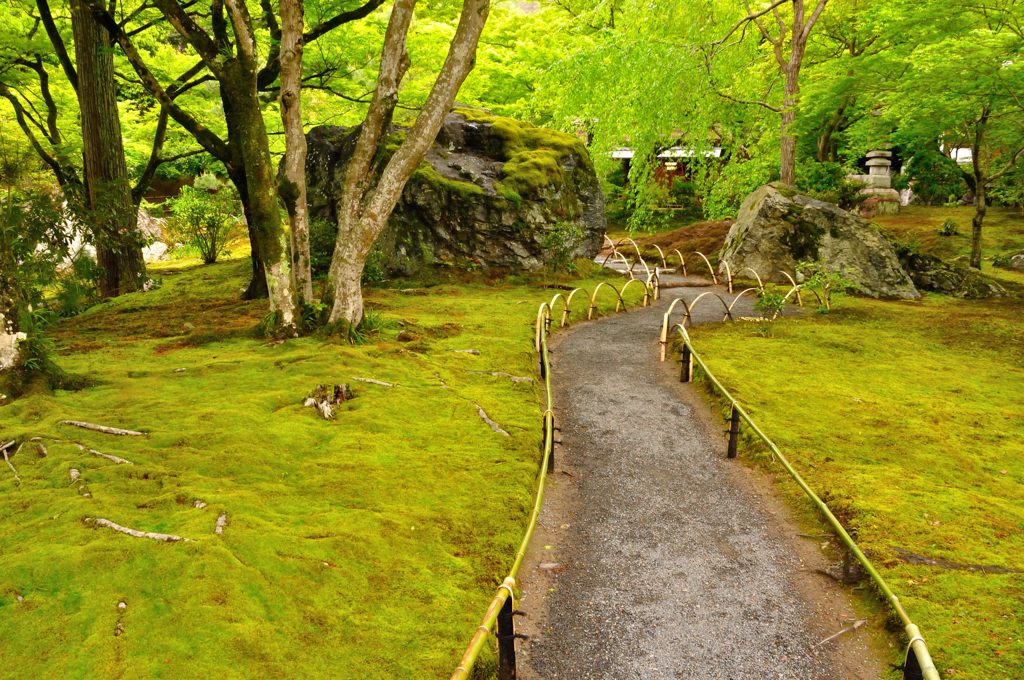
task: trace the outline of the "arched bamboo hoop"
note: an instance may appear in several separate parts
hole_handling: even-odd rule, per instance
[[[590,305],[588,311],[588,320],[593,319],[593,314],[596,309],[596,299],[598,294],[602,287],[607,287],[616,293],[617,298],[615,311],[617,312],[625,307],[620,291],[612,285],[606,282],[599,282],[590,297]]]
[[[547,329],[547,323],[550,319],[551,309],[547,302],[544,302],[539,305],[535,323],[535,347],[538,352],[542,350],[543,335]]]
[[[656,244],[652,244],[657,251],[661,260],[662,266],[663,268],[667,269],[669,268],[663,250]]]
[[[788,299],[789,295],[795,292],[798,305],[801,307],[803,306],[802,298],[800,294],[800,289],[799,285],[795,282],[794,278],[787,272],[783,270],[781,272],[787,279],[792,285],[792,289],[787,294],[784,299]]]
[[[687,276],[686,266],[685,259],[681,253],[678,249],[673,249],[677,255],[680,261],[680,265],[681,271],[682,276]]]
[[[748,293],[760,292],[758,288],[752,287],[744,290],[737,294],[728,308],[730,312],[741,298]]]
[[[723,260],[721,264],[725,266],[726,272],[728,293],[731,294],[733,293],[733,280],[732,276],[731,269],[727,261]]]
[[[568,317],[570,312],[569,303],[566,297],[561,293],[556,293],[548,304],[552,314],[554,313],[556,303],[561,299],[562,305],[562,316],[560,320],[560,327],[564,327],[567,323]]]
[[[667,353],[667,345],[669,329],[669,324],[671,315],[676,306],[680,303],[684,305],[685,314],[683,323],[690,319],[690,314],[689,307],[684,298],[676,298],[669,306],[663,317],[662,329],[659,337],[660,353],[660,360],[665,361]]]
[[[637,254],[638,261],[644,268],[648,276],[650,277],[651,271],[644,258],[643,257],[638,244],[631,238],[626,239],[632,244]]]
[[[712,277],[714,285],[718,285],[718,280],[716,274],[710,262],[706,256],[702,252],[698,251],[694,251],[694,253],[700,256],[705,262]]]
[[[748,271],[753,274],[758,284],[758,288],[760,292],[764,293],[764,286],[762,280],[757,271],[756,271],[751,267],[745,267],[736,274],[741,276],[744,271]]]
[[[642,301],[642,306],[647,307],[650,303],[651,289],[648,283],[635,279],[631,279],[625,283],[619,292],[621,297],[624,296],[627,290],[630,285],[635,283],[644,287],[644,295]],[[623,298],[623,307],[624,305],[624,297]]]

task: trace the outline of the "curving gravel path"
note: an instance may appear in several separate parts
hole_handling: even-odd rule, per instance
[[[528,611],[525,627],[532,639],[519,647],[521,679],[780,678],[872,677],[845,669],[837,671],[828,646],[815,647],[844,617],[826,600],[810,601],[797,581],[805,567],[788,542],[796,531],[737,475],[737,463],[725,460],[723,437],[689,387],[679,384],[677,365],[657,362],[657,338],[664,309],[675,297],[693,298],[708,287],[667,288],[656,306],[583,324],[553,336],[553,378],[561,437],[554,488],[541,517],[541,529],[529,556],[520,608]],[[721,308],[703,305],[697,321],[721,321]],[[738,305],[738,315],[753,315],[749,302]]]

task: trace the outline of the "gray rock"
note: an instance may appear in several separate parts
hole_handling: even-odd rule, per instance
[[[1009,268],[1015,270],[1020,271],[1024,271],[1024,251],[1011,257],[1009,265]]]
[[[948,263],[934,256],[916,253],[909,253],[901,256],[901,262],[909,273],[914,283],[919,289],[966,299],[980,299],[1003,296],[1007,292],[1000,284],[975,269]]]
[[[391,273],[410,274],[427,264],[443,262],[461,265],[536,270],[555,256],[567,259],[594,257],[601,245],[606,225],[601,187],[583,143],[571,135],[536,127],[474,109],[459,109],[448,115],[434,145],[408,183],[383,235],[377,240],[378,264]],[[307,182],[311,217],[334,224],[345,167],[355,144],[355,128],[320,126],[308,132]],[[397,128],[391,132],[384,153],[393,152],[406,130]]]
[[[800,195],[784,185],[769,183],[748,196],[728,234],[720,259],[720,271],[724,272],[726,262],[735,274],[748,267],[758,272],[763,279],[786,283],[783,271],[794,274],[798,263],[804,261],[820,261],[827,271],[841,272],[852,281],[859,293],[878,298],[915,299],[921,297],[909,276],[903,269],[892,246],[879,231],[866,221],[834,205]]]

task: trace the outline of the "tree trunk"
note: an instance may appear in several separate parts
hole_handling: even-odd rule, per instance
[[[785,70],[785,81],[783,105],[783,110],[781,114],[780,139],[780,179],[782,183],[791,186],[795,186],[796,146],[796,137],[791,128],[796,116],[796,105],[799,92],[798,80],[800,65],[797,61],[789,65]]]
[[[280,5],[282,38],[279,62],[281,87],[280,105],[286,145],[283,173],[284,180],[279,190],[288,211],[290,224],[291,258],[294,286],[300,302],[311,300],[313,296],[309,246],[309,228],[305,171],[307,148],[301,117],[301,85],[303,42],[303,0],[281,0]]]
[[[987,208],[986,201],[986,184],[989,180],[986,176],[985,167],[981,156],[984,144],[987,122],[990,115],[990,107],[987,103],[982,109],[979,119],[975,124],[975,133],[972,145],[972,166],[974,181],[974,192],[975,214],[972,220],[972,250],[970,260],[970,266],[976,269],[981,270],[981,240],[983,223]]]
[[[271,313],[277,315],[276,324],[287,333],[295,329],[297,322],[286,240],[278,209],[276,178],[270,154],[268,138],[256,88],[256,70],[236,61],[225,68],[225,74],[222,83],[222,94],[231,100],[231,107],[239,129],[239,153],[244,169],[250,234],[265,267],[265,276]]]
[[[247,228],[251,248],[250,256],[252,273],[248,284],[242,295],[242,299],[249,300],[261,299],[268,297],[265,268],[259,250],[259,244],[252,226],[253,222],[248,195],[247,182],[243,164],[240,159],[236,163],[226,164],[229,178],[237,190]]]
[[[477,45],[489,12],[490,0],[464,0],[459,22],[444,63],[416,120],[405,139],[384,168],[375,187],[367,192],[374,169],[372,161],[398,99],[398,87],[409,65],[404,43],[416,0],[396,0],[385,37],[376,89],[347,168],[341,197],[338,204],[339,229],[325,293],[325,302],[331,305],[330,322],[344,321],[356,326],[362,319],[363,304],[358,279],[371,248],[384,227],[407,182],[433,142],[462,84],[474,66]]]
[[[981,244],[983,223],[987,210],[985,180],[982,176],[976,174],[976,184],[974,201],[975,205],[975,213],[972,219],[972,247],[970,259],[970,266],[976,269],[981,270],[982,242]]]
[[[146,277],[142,252],[143,239],[137,224],[137,214],[132,197],[125,159],[116,98],[112,49],[108,33],[101,27],[84,0],[73,0],[71,6],[78,79],[78,92],[85,164],[84,173],[89,213],[89,220],[99,265],[104,271],[99,285],[103,297],[110,297],[141,289]]]
[[[253,219],[248,190],[246,166],[241,154],[242,141],[247,133],[234,104],[233,95],[221,84],[220,93],[228,135],[228,146],[231,156],[229,162],[222,159],[227,169],[229,177],[238,193],[246,223],[250,246],[251,274],[250,280],[241,297],[246,300],[262,299],[268,297],[266,272]]]

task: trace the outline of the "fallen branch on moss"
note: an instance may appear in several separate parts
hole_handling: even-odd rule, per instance
[[[219,535],[223,533],[224,528],[228,525],[228,517],[226,513],[221,513],[218,517],[216,521],[215,528],[215,533]]]
[[[81,482],[81,475],[79,470],[75,468],[69,468],[69,477],[71,481],[69,485],[77,485],[76,489],[80,495],[87,498],[91,498],[92,494],[88,489],[84,482]]]
[[[8,451],[15,443],[13,440],[3,445],[2,449],[3,457],[8,466],[11,470],[15,478],[17,485],[21,486],[21,479],[14,465],[10,461]],[[16,455],[21,450],[22,446],[20,444],[12,455]]]
[[[358,381],[362,382],[391,388],[399,386],[398,384],[373,379],[358,377],[352,377],[352,379]]]
[[[507,437],[510,436],[508,432],[501,428],[500,425],[490,418],[484,410],[479,404],[475,404],[479,416],[495,433],[499,433]]]
[[[504,372],[496,371],[495,372],[481,371],[474,370],[469,372],[476,374],[480,374],[489,375],[495,377],[502,377],[510,379],[514,383],[533,383],[534,379],[530,377],[518,376]]]
[[[104,453],[83,445],[77,442],[70,442],[81,450],[106,459],[118,464],[123,464],[132,465],[135,464],[128,460],[115,455]]]
[[[45,457],[48,455],[48,451],[46,447],[42,442],[42,439],[39,437],[34,437],[29,440],[34,442],[40,457]]]
[[[142,531],[129,528],[103,518],[91,518],[87,517],[84,521],[88,524],[92,524],[109,528],[118,532],[139,538],[146,538],[166,542],[191,542],[191,539],[186,538],[176,535]]]
[[[59,422],[62,424],[119,436],[144,436],[145,433],[138,431],[130,430],[99,425],[82,421],[68,420],[63,420]]]

